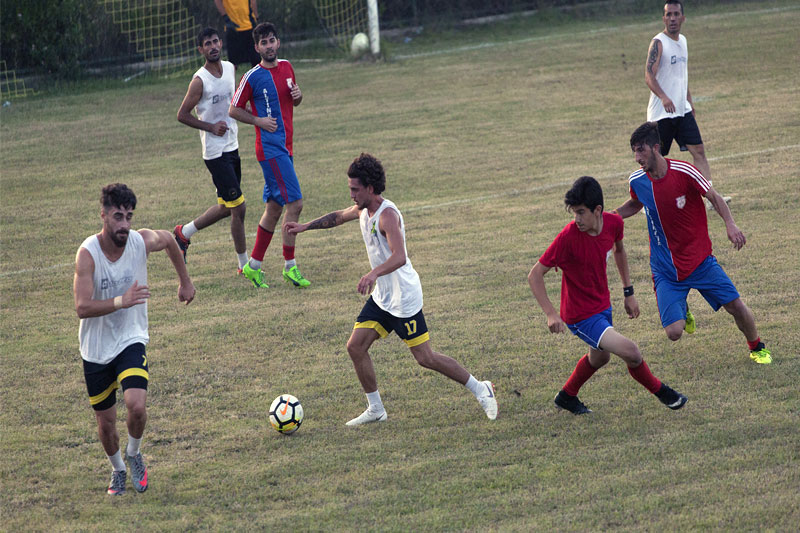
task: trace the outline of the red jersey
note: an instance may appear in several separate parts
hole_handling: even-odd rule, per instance
[[[580,231],[574,221],[566,225],[539,259],[539,263],[549,268],[558,267],[562,272],[560,315],[566,324],[573,324],[605,310],[611,306],[606,270],[608,258],[615,242],[623,240],[623,221],[619,215],[603,212],[603,228],[596,237]]]

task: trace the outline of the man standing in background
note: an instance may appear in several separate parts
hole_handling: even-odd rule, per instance
[[[258,17],[257,0],[214,0],[217,9],[225,22],[225,40],[227,47],[229,61],[237,67],[242,64],[253,66],[259,63],[260,59],[253,46],[251,31],[255,27]]]

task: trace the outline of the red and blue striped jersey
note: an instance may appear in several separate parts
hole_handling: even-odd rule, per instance
[[[258,65],[249,70],[242,78],[232,100],[232,105],[245,109],[249,101],[252,115],[260,117],[274,117],[277,122],[277,130],[271,133],[256,126],[255,146],[257,161],[264,161],[285,154],[292,155],[293,117],[293,100],[291,96],[291,84],[296,83],[293,69],[289,61],[279,59],[276,66],[268,69]]]
[[[652,272],[677,281],[687,278],[712,252],[711,241],[709,237],[705,206],[703,199],[711,184],[696,167],[689,163],[677,160],[666,159],[668,166],[666,175],[659,179],[653,179],[641,168],[629,176],[630,196],[643,204],[648,223],[650,243],[650,263]]]

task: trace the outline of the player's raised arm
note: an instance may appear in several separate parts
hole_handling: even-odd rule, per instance
[[[288,233],[294,235],[308,230],[321,229],[326,229],[334,227],[355,219],[359,217],[359,208],[355,205],[348,208],[329,213],[323,216],[304,224],[296,222],[285,222],[284,227]]]
[[[165,250],[171,261],[179,277],[179,286],[178,293],[179,301],[189,303],[192,301],[195,295],[195,288],[190,278],[184,262],[182,253],[172,234],[165,230],[157,230],[141,229],[139,232],[145,243],[146,250],[148,255],[153,252]]]
[[[614,258],[624,289],[624,304],[626,312],[631,319],[638,317],[640,313],[638,303],[634,295],[627,257],[622,240],[617,240],[614,245]]]
[[[548,297],[543,277],[551,268],[544,265],[537,261],[529,273],[528,278],[530,287],[535,298],[546,315],[549,330],[553,333],[561,333],[566,331],[566,326],[559,314]]]

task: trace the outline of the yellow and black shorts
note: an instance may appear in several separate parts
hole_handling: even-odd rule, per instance
[[[91,406],[94,410],[99,411],[112,407],[116,401],[116,390],[121,386],[124,391],[130,388],[147,389],[149,378],[147,360],[145,352],[145,345],[141,343],[135,343],[127,347],[108,364],[98,364],[83,360],[84,374]]]
[[[419,345],[429,340],[429,334],[422,310],[410,317],[406,318],[397,317],[380,308],[370,296],[358,316],[354,329],[364,328],[373,329],[383,338],[393,331],[410,347]]]

